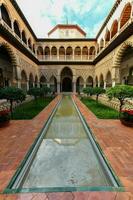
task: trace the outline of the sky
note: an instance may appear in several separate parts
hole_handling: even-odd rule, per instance
[[[55,25],[60,24],[67,24],[65,23],[74,24],[78,24],[87,34],[87,38],[92,38],[96,36],[100,28],[112,7],[115,1],[116,0],[16,0],[18,4],[31,26],[37,37],[41,38],[48,37],[47,34]]]

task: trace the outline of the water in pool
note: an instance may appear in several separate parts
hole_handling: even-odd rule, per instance
[[[41,144],[28,173],[23,183],[22,188],[34,188],[57,187],[71,187],[94,186],[112,186],[107,176],[104,172],[103,168],[96,154],[81,122],[76,109],[73,103],[71,98],[68,96],[64,96],[55,114],[44,138]]]

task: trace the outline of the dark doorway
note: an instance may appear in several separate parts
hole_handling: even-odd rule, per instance
[[[72,80],[68,77],[67,77],[63,79],[62,84],[62,92],[72,92]]]

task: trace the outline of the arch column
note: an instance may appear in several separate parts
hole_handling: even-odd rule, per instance
[[[73,75],[73,83],[72,81],[73,85],[72,83],[73,87],[72,89],[74,90],[72,91],[75,95],[76,91],[76,77],[77,76]]]
[[[106,89],[107,82],[108,81],[104,80],[104,89]]]
[[[21,79],[17,81],[17,87],[21,89]]]
[[[58,74],[57,79],[57,93],[60,94],[61,90],[61,78]]]
[[[118,66],[114,67],[113,66],[112,73],[112,87],[116,86],[114,85],[119,85],[120,83],[120,67]]]
[[[27,79],[27,92],[29,89],[29,79]]]

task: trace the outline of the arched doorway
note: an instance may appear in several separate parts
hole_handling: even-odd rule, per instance
[[[62,82],[62,92],[72,92],[72,82],[71,78],[67,77],[65,77]]]
[[[93,87],[93,77],[91,76],[89,76],[86,81],[86,87]]]
[[[71,69],[70,69],[67,67],[66,67],[62,70],[61,75],[61,91],[64,92],[72,92],[72,83],[73,75]]]
[[[82,77],[81,76],[77,78],[76,85],[76,92],[78,93],[82,92],[84,85],[84,81]]]
[[[106,77],[106,87],[108,88],[112,86],[112,81],[111,72],[109,70]]]
[[[11,57],[8,52],[6,48],[7,47],[1,46],[0,47],[0,87],[4,87],[12,85],[13,81],[13,67]]]

